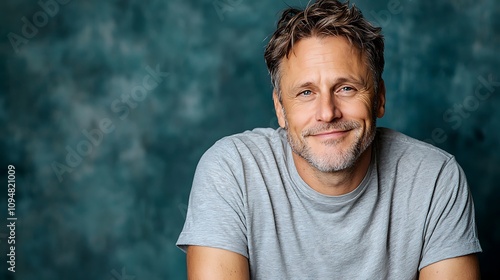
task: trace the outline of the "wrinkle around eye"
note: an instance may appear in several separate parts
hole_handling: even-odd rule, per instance
[[[351,96],[355,95],[358,91],[355,87],[347,86],[343,86],[339,88],[340,89],[336,91],[336,94],[342,96]]]

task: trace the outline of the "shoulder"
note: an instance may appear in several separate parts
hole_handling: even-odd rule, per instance
[[[270,128],[259,128],[251,131],[247,131],[222,138],[206,151],[197,165],[193,183],[198,188],[214,188],[227,191],[229,188],[239,194],[235,197],[244,196],[240,194],[247,192],[248,182],[261,182],[263,178],[275,178],[281,167],[286,166],[285,162],[286,134],[279,129],[275,130]]]
[[[205,168],[212,169],[222,169],[230,173],[240,173],[243,169],[247,169],[252,166],[256,166],[270,163],[274,164],[284,161],[286,154],[287,141],[286,140],[286,132],[281,129],[263,128],[258,128],[240,133],[224,137],[213,144],[202,156],[198,165],[197,169]]]
[[[251,146],[262,146],[273,145],[277,143],[282,141],[286,136],[285,132],[281,129],[263,128],[256,128],[252,130],[243,131],[244,132],[225,137],[215,143],[221,145],[233,145],[240,146],[238,145]]]
[[[213,146],[208,149],[204,156],[205,157],[215,157],[221,159],[226,159],[224,158],[232,159],[239,158],[243,159],[249,157],[254,157],[271,153],[282,153],[285,149],[287,144],[286,139],[286,134],[282,129],[262,128],[257,128],[252,130],[248,130],[244,132],[224,137],[216,142]]]
[[[411,181],[418,183],[420,187],[424,186],[433,187],[437,181],[442,181],[444,178],[455,177],[455,180],[461,180],[464,175],[462,170],[454,156],[447,152],[432,145],[408,136],[396,131],[385,128],[378,128],[377,131],[376,153],[378,166],[382,176],[398,180]]]
[[[416,139],[397,131],[386,128],[380,127],[377,130],[377,149],[379,149],[379,153],[383,160],[397,159],[402,158],[410,158],[414,161],[437,162],[445,163],[455,159],[453,155],[428,143]]]

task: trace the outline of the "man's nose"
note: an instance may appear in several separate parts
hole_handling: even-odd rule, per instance
[[[334,94],[329,92],[322,94],[318,100],[317,109],[317,113],[316,117],[317,121],[326,122],[331,122],[341,117],[342,115],[337,103],[338,103]]]

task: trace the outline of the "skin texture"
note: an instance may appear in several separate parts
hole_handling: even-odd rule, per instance
[[[449,280],[453,279],[462,280],[479,280],[480,276],[479,265],[477,256],[474,254],[448,259],[432,264],[421,269],[419,276],[420,280]]]
[[[375,130],[375,120],[385,114],[385,87],[382,80],[379,84],[378,94],[375,93],[371,73],[361,53],[344,38],[331,36],[322,38],[313,37],[303,39],[297,43],[289,57],[283,59],[281,67],[282,78],[281,82],[282,100],[278,100],[276,91],[273,96],[279,124],[287,129],[289,141],[292,147],[294,162],[300,176],[311,188],[325,195],[341,195],[352,191],[360,184],[368,169],[371,157],[371,143]],[[197,246],[189,246],[187,252],[188,280],[234,279],[243,280],[250,279],[248,261],[244,256],[226,250]],[[422,269],[418,279],[428,280],[439,279],[479,279],[478,263],[474,254],[445,260],[430,265]]]
[[[208,247],[198,246],[189,246],[187,250],[187,256],[188,278],[190,280],[246,280],[250,279],[249,267],[247,258],[239,254],[226,250]]]

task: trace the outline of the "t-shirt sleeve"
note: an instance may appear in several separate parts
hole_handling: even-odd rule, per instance
[[[245,212],[245,195],[237,179],[239,175],[234,171],[238,165],[237,157],[231,154],[231,145],[230,141],[223,142],[219,141],[204,154],[197,166],[189,199],[188,207],[185,224],[176,244],[181,250],[186,251],[188,245],[194,245],[220,248],[238,253],[248,258]]]
[[[473,202],[464,172],[453,157],[444,166],[441,171],[436,183],[425,225],[424,234],[424,243],[421,261],[420,260],[419,270],[428,265],[442,260],[474,253],[482,251],[477,235]]]

